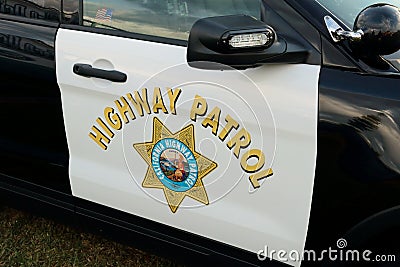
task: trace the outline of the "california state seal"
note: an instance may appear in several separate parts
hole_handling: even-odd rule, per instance
[[[158,118],[154,117],[153,122],[153,130],[152,141],[143,143],[132,144],[136,150],[146,162],[148,164],[148,168],[142,184],[143,188],[155,188],[162,189],[172,212],[175,213],[183,199],[187,196],[208,206],[209,200],[202,179],[218,166],[215,162],[202,155],[195,150],[195,142],[194,125],[188,125],[176,133],[172,133]]]

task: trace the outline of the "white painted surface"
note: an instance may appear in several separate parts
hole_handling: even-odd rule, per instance
[[[182,47],[76,31],[61,29],[57,33],[56,48],[57,76],[62,95],[63,109],[70,155],[70,176],[73,195],[85,199],[232,245],[256,253],[267,245],[270,250],[303,251],[310,211],[316,156],[317,109],[319,66],[301,65],[269,65],[240,72],[228,71],[197,70],[186,66],[186,48]],[[188,197],[184,199],[176,213],[172,213],[165,201],[163,190],[143,188],[141,184],[145,176],[148,165],[133,148],[132,144],[152,141],[152,117],[158,117],[170,131],[176,132],[190,124],[194,125],[196,151],[218,163],[218,167],[202,179],[210,202],[207,206]],[[127,94],[147,87],[150,103],[156,86],[165,94],[165,87],[180,88],[182,92],[176,105],[178,115],[152,114],[141,117],[136,113],[136,119],[124,125],[122,131],[117,131],[106,151],[102,150],[88,135],[97,118],[104,117],[103,112],[106,107],[115,107],[114,101]],[[252,140],[250,148],[259,148],[266,154],[265,168],[272,167],[274,175],[263,181],[260,188],[254,191],[248,179],[249,175],[242,170],[240,162],[227,147],[226,143],[236,132],[232,132],[224,142],[211,133],[211,128],[202,127],[203,116],[195,122],[190,119],[190,112],[195,94],[207,99],[209,113],[215,105],[221,108],[220,130],[225,124],[224,118],[228,114],[237,120],[251,134]],[[75,63],[86,63],[98,67],[120,70],[128,74],[128,82],[120,84],[76,75],[71,71]],[[169,110],[169,101],[164,102]],[[291,261],[290,265],[300,265]],[[247,151],[243,148],[241,156]]]

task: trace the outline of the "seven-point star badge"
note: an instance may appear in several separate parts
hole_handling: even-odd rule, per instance
[[[165,197],[172,212],[175,213],[186,195],[208,206],[209,201],[202,179],[218,166],[215,162],[195,151],[195,144],[194,125],[192,124],[173,134],[158,118],[154,117],[153,122],[153,130],[152,141],[143,143],[132,144],[133,146],[149,166],[142,184],[143,188],[156,188],[163,189]]]

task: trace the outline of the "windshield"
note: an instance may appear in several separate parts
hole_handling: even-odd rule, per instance
[[[372,0],[317,0],[318,2],[332,13],[351,29],[353,29],[353,25],[356,18],[359,13],[365,8],[371,5],[379,3],[385,3],[400,7],[400,0],[384,0],[380,1]]]

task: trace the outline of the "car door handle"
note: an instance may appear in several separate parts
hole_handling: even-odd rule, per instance
[[[88,64],[76,63],[73,67],[73,72],[78,75],[85,77],[92,78],[90,77],[96,78],[109,80],[109,81],[121,83],[126,82],[127,78],[126,74],[119,71],[113,70],[106,70],[95,68]]]

